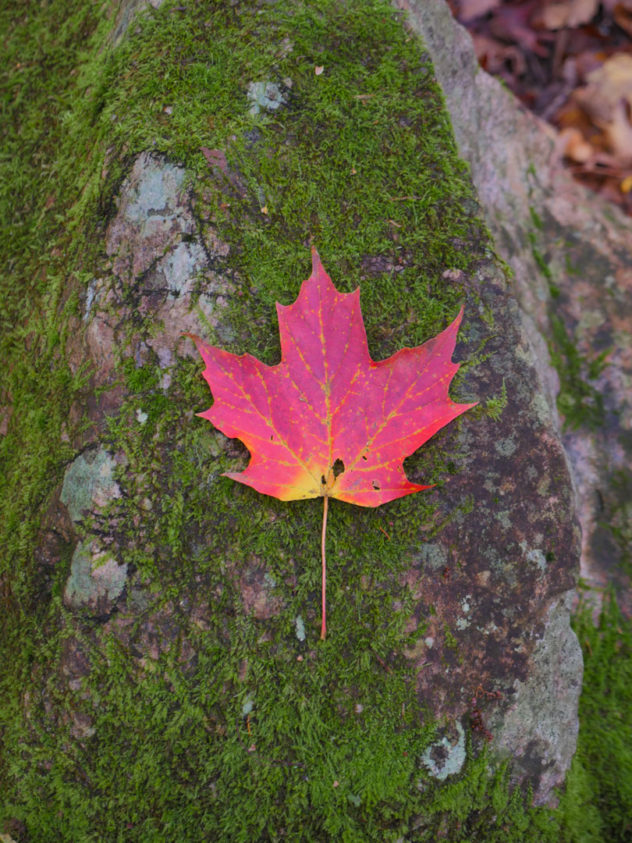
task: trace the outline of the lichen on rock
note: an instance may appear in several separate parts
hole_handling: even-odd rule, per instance
[[[248,87],[247,94],[248,99],[252,104],[250,108],[250,113],[254,116],[258,115],[262,109],[270,112],[274,112],[286,103],[286,97],[282,89],[278,83],[267,81],[269,82],[251,82]]]
[[[462,769],[466,759],[465,732],[461,723],[456,721],[452,729],[445,729],[443,735],[426,749],[422,755],[422,762],[432,777],[441,781],[446,780],[449,776],[458,774]]]
[[[116,467],[116,461],[104,448],[100,447],[95,449],[90,449],[79,455],[66,470],[61,491],[61,501],[66,505],[72,522],[79,522],[83,520],[87,512],[97,508],[102,508],[110,502],[120,496],[120,489],[114,477],[114,471]]]
[[[64,600],[68,606],[77,609],[90,609],[94,614],[105,615],[110,611],[122,593],[127,579],[127,564],[119,564],[109,552],[100,550],[93,542],[79,542],[72,557],[70,574],[64,592]]]

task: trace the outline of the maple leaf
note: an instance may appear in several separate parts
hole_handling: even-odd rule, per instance
[[[239,356],[209,345],[191,334],[206,365],[204,376],[215,399],[212,408],[198,415],[211,421],[224,435],[241,440],[252,454],[246,470],[226,473],[231,478],[284,501],[324,497],[322,548],[323,574],[323,612],[321,637],[325,638],[325,536],[329,497],[370,508],[430,487],[409,482],[405,474],[402,461],[426,442],[433,434],[475,404],[457,404],[449,398],[448,387],[459,366],[451,361],[463,310],[444,331],[417,348],[403,348],[384,362],[371,360],[359,300],[359,288],[348,294],[338,292],[312,249],[312,272],[292,306],[277,305],[282,355],[281,363],[270,367],[247,353]]]

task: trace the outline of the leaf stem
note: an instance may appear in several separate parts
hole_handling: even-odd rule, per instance
[[[322,606],[321,640],[326,639],[326,536],[328,505],[328,495],[324,494],[324,499],[323,516],[321,546],[322,570],[322,594],[321,598]]]

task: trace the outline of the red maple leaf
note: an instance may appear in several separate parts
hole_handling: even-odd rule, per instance
[[[441,333],[417,348],[404,348],[386,360],[375,362],[370,357],[359,301],[359,288],[350,294],[338,293],[323,267],[316,251],[312,249],[313,269],[293,305],[277,305],[282,355],[281,363],[270,367],[248,354],[237,356],[193,337],[206,365],[204,376],[214,396],[214,406],[200,414],[228,436],[241,439],[252,455],[244,472],[230,472],[225,475],[283,501],[324,497],[322,548],[323,566],[323,611],[321,637],[325,638],[325,535],[328,498],[335,498],[361,506],[375,506],[430,487],[411,483],[403,471],[403,460],[427,441],[434,433],[475,404],[456,404],[448,395],[449,385],[459,366],[451,361],[462,313]]]

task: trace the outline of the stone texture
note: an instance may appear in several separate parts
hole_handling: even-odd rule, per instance
[[[203,333],[220,325],[217,316],[233,286],[225,277],[220,279],[212,267],[228,254],[228,246],[220,241],[209,228],[203,236],[194,217],[190,195],[185,186],[185,170],[161,158],[145,153],[138,157],[119,194],[117,213],[109,225],[106,237],[106,250],[111,259],[111,276],[96,282],[93,310],[87,334],[93,359],[113,360],[116,346],[132,322],[135,326],[135,357],[139,364],[145,361],[149,350],[155,351],[160,367],[164,370],[163,387],[167,388],[170,382],[169,370],[174,362],[176,353],[193,353],[192,343],[182,337],[186,332]]]
[[[61,501],[66,507],[72,522],[82,521],[86,512],[95,508],[104,506],[110,501],[120,496],[120,488],[112,476],[117,462],[102,448],[89,450],[79,455],[66,470],[61,491]]]
[[[563,391],[559,407],[587,416],[594,411],[593,424],[564,429],[562,440],[571,468],[576,497],[575,507],[582,526],[581,576],[592,588],[592,598],[598,610],[603,588],[614,582],[624,611],[632,613],[629,584],[631,456],[632,297],[631,222],[614,207],[580,186],[564,171],[558,157],[554,130],[526,111],[504,87],[479,68],[468,33],[454,21],[444,0],[395,0],[396,7],[408,10],[410,27],[421,35],[431,56],[446,99],[460,153],[468,161],[485,217],[499,252],[514,272],[514,292],[519,306],[518,317],[537,365],[541,387],[552,413],[553,427],[562,425],[555,411],[560,381],[550,362],[549,349],[561,324],[586,387],[581,401]],[[524,715],[535,728],[535,743],[546,741],[557,762],[542,774],[543,787],[546,791],[571,760],[576,727],[573,710],[580,679],[577,648],[562,621],[568,597],[549,607],[548,632],[535,650],[532,682],[516,687],[516,697],[525,699],[515,710],[516,724]],[[525,747],[525,738],[512,733],[511,713],[507,713],[506,733],[501,732],[495,744],[500,748],[513,740]],[[553,670],[552,651],[545,642],[549,636],[566,658]],[[591,379],[590,362],[605,351],[607,365]],[[532,697],[542,697],[543,686],[549,687],[545,703],[528,715]],[[567,725],[564,734],[555,732],[560,716]],[[561,692],[566,682],[567,697]]]
[[[499,82],[479,68],[468,33],[454,21],[444,0],[399,0],[394,4],[409,11],[411,27],[423,37],[435,65],[437,77],[443,89],[461,155],[469,163],[485,216],[500,254],[513,270],[522,322],[529,337],[550,405],[554,406],[560,379],[550,363],[548,345],[553,335],[552,318],[560,319],[580,358],[588,364],[601,352],[607,352],[605,368],[592,380],[585,364],[581,374],[603,401],[603,413],[592,429],[585,425],[565,431],[562,439],[571,464],[582,531],[581,576],[593,589],[592,597],[598,608],[603,588],[614,582],[623,610],[632,615],[632,592],[629,587],[630,495],[632,468],[632,222],[615,207],[576,183],[560,165],[553,129],[525,110]],[[553,286],[543,273],[533,246],[548,264]],[[534,212],[541,221],[541,227],[534,225]]]
[[[128,283],[141,276],[165,254],[180,244],[182,234],[192,234],[193,220],[180,203],[180,199],[185,173],[183,168],[155,158],[146,153],[138,157],[118,198],[118,211],[108,229],[106,247],[108,255],[114,256],[112,268],[116,276]],[[133,236],[129,235],[133,226]]]
[[[135,367],[155,362],[162,371],[161,386],[165,391],[170,387],[176,356],[195,355],[193,343],[185,337],[185,333],[208,334],[209,330],[222,331],[219,315],[234,287],[229,279],[218,274],[229,249],[208,225],[202,232],[195,215],[183,167],[147,152],[137,157],[117,196],[117,209],[107,228],[105,246],[109,260],[82,294],[83,313],[72,327],[68,355],[73,370],[78,372],[88,355],[94,365],[90,385],[72,416],[80,417],[86,404],[93,426],[76,445],[83,448],[99,438],[104,418],[117,413],[126,393],[115,368],[126,358],[133,357]],[[224,330],[223,339],[230,337]]]
[[[89,449],[80,454],[66,469],[59,499],[66,509],[67,517],[83,538],[76,543],[71,560],[70,571],[64,591],[64,602],[69,608],[88,611],[95,616],[105,616],[111,612],[122,594],[126,583],[128,566],[117,562],[109,548],[103,546],[103,536],[86,531],[84,523],[99,518],[108,505],[120,498],[121,490],[113,475],[118,462],[103,447]],[[62,531],[58,528],[43,535],[39,553],[43,563],[50,556],[56,565],[60,555],[59,545],[70,538],[68,530]],[[111,545],[111,538],[105,538],[105,545]],[[64,519],[58,519],[60,524],[64,524]]]
[[[437,741],[429,746],[422,756],[422,762],[432,776],[441,781],[460,772],[466,760],[466,744],[464,728],[457,720],[450,734],[450,730],[445,730],[446,734],[442,735]]]
[[[575,708],[568,701],[580,693],[582,673],[577,664],[576,640],[568,634],[568,616],[572,595],[567,594],[550,607],[545,627],[546,633],[537,641],[530,676],[526,682],[515,680],[511,707],[497,711],[488,724],[493,735],[495,749],[508,759],[513,759],[513,765],[526,780],[540,782],[536,798],[540,800],[560,784],[560,771],[565,770],[575,751],[577,739],[577,717]]]
[[[420,698],[438,715],[457,721],[465,716],[483,734],[491,731],[497,755],[503,757],[506,745],[505,716],[519,710],[525,737],[514,772],[517,781],[528,779],[534,787],[536,802],[548,801],[553,786],[561,784],[575,748],[577,733],[577,707],[582,671],[581,651],[569,624],[570,610],[566,596],[575,584],[580,538],[566,458],[519,310],[496,266],[484,263],[467,287],[480,291],[479,313],[470,316],[462,353],[467,360],[469,347],[487,332],[481,315],[488,309],[494,314],[494,335],[486,343],[490,363],[467,371],[465,401],[474,396],[499,396],[506,385],[508,402],[499,419],[483,418],[460,431],[457,448],[459,469],[442,491],[436,520],[444,525],[434,541],[421,544],[415,565],[404,578],[418,599],[415,620],[425,625],[427,649],[407,654],[416,666]],[[556,702],[533,711],[528,706],[534,694],[555,694]],[[548,663],[563,651],[566,670],[553,678]],[[533,754],[532,764],[521,760],[526,749]],[[473,712],[470,700],[479,699]]]
[[[128,565],[119,563],[108,553],[100,550],[92,544],[80,542],[77,546],[72,557],[70,574],[64,591],[64,601],[69,607],[77,609],[87,608],[97,615],[103,615],[108,613],[121,595],[126,583]]]
[[[263,110],[274,112],[286,103],[286,97],[280,85],[273,82],[253,82],[248,85],[247,96],[251,104],[250,113],[256,116]]]
[[[508,399],[498,420],[487,415],[464,427],[454,446],[459,469],[443,490],[433,527],[442,525],[435,539],[420,539],[414,562],[401,581],[412,589],[418,603],[409,628],[426,627],[421,644],[404,653],[416,676],[420,705],[448,724],[427,764],[441,779],[459,768],[445,741],[458,752],[463,726],[468,720],[486,735],[488,718],[501,757],[512,733],[504,718],[517,710],[524,723],[516,779],[528,779],[535,787],[538,802],[549,798],[551,787],[561,782],[574,746],[581,654],[568,624],[568,605],[561,597],[574,585],[579,539],[565,457],[525,324],[500,266],[490,257],[470,276],[446,267],[444,282],[466,290],[468,320],[456,356],[468,359],[484,341],[489,363],[467,370],[459,400]],[[126,328],[136,362],[153,359],[163,371],[162,388],[169,389],[171,371],[184,329],[206,333],[200,311],[221,336],[221,305],[235,288],[220,268],[231,247],[218,239],[211,226],[198,226],[183,170],[165,159],[145,154],[136,159],[120,193],[106,239],[111,274],[95,284],[85,299],[88,344],[93,356],[101,355],[115,362]],[[126,572],[116,565],[116,538],[103,573],[82,544],[76,550],[65,598],[69,605],[107,614],[120,601]],[[262,559],[242,561],[231,576],[245,612],[261,621],[275,618],[283,607]],[[547,709],[545,722],[528,719],[532,697],[552,679],[549,665],[563,649],[567,668],[559,680],[560,698]],[[123,637],[136,612],[131,596],[110,623]],[[163,641],[150,645],[151,652],[170,646],[169,621]],[[481,712],[475,722],[470,703],[479,691]],[[368,256],[363,264],[369,272],[378,258]],[[488,313],[493,313],[495,331],[489,336]],[[227,190],[233,190],[231,179],[224,180]]]

